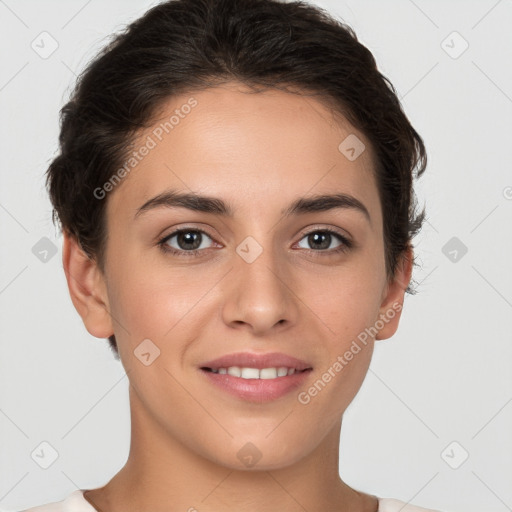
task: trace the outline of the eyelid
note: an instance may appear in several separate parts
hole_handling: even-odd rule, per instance
[[[353,242],[351,234],[347,231],[341,228],[329,226],[324,224],[315,224],[307,227],[300,231],[301,235],[300,236],[302,237],[312,233],[312,232],[323,231],[334,233],[340,236],[348,241]]]
[[[311,225],[301,230],[297,236],[303,237],[317,231],[325,231],[337,234],[342,237],[352,242],[352,237],[347,231],[340,228],[327,227],[327,226],[320,224],[316,225]],[[158,234],[157,238],[160,242],[163,239],[167,240],[178,233],[185,230],[196,231],[203,233],[215,240],[216,236],[212,235],[207,229],[185,224],[185,225],[176,225],[169,234],[164,236]]]
[[[305,249],[306,251],[314,253],[319,256],[323,254],[327,255],[347,251],[355,246],[351,236],[345,231],[339,228],[327,227],[324,225],[313,225],[305,228],[300,232],[298,241],[295,243],[299,243],[304,237],[317,232],[324,232],[332,234],[338,237],[341,244],[338,248],[326,250]],[[207,229],[197,227],[188,225],[179,225],[174,227],[168,235],[158,237],[157,245],[164,251],[178,256],[183,255],[192,256],[206,251],[213,248],[185,250],[169,247],[165,247],[170,239],[183,232],[192,231],[198,232],[207,235],[216,245],[224,246],[217,241],[216,237],[210,234]]]
[[[157,241],[167,240],[173,236],[174,236],[180,232],[187,231],[195,231],[200,232],[207,235],[212,239],[216,241],[217,235],[214,235],[208,231],[208,229],[203,227],[193,226],[186,224],[181,225],[173,226],[172,230],[166,235],[158,235],[156,238]]]

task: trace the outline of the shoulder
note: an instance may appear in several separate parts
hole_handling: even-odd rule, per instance
[[[96,512],[96,510],[84,499],[82,490],[78,489],[69,495],[68,497],[61,501],[39,505],[19,512]]]
[[[409,504],[405,502],[396,499],[386,498],[379,498],[379,507],[378,512],[442,512],[437,510],[429,509]]]

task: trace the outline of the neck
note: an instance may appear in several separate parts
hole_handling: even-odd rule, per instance
[[[329,510],[339,512],[376,512],[378,508],[377,498],[352,489],[339,478],[339,446],[341,421],[331,430],[314,451],[287,467],[270,470],[237,470],[222,466],[197,454],[160,427],[148,414],[141,414],[141,407],[134,407],[135,394],[130,386],[132,433],[129,457],[124,467],[102,488],[89,491],[83,495],[98,512],[127,512],[147,510],[154,512],[188,511],[193,512],[217,512],[235,509],[239,512],[274,512],[279,509],[294,512]]]

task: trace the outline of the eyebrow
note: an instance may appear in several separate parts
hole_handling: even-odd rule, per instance
[[[203,196],[192,193],[183,193],[172,190],[168,190],[150,199],[137,209],[135,216],[136,219],[145,212],[158,208],[171,208],[180,207],[195,211],[228,217],[233,217],[234,209],[226,202],[218,198],[207,196]],[[361,212],[370,223],[372,222],[367,208],[356,198],[347,194],[339,193],[332,195],[319,195],[307,197],[303,197],[296,200],[280,213],[285,217],[314,212],[322,212],[337,209],[348,209]]]

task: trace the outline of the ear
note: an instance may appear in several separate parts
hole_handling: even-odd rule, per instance
[[[377,334],[375,339],[380,340],[387,339],[394,335],[398,327],[403,307],[404,298],[406,289],[411,279],[413,262],[413,250],[411,246],[403,254],[398,264],[393,280],[389,281],[383,293],[383,297],[381,305],[379,309],[379,319],[381,322],[376,321],[376,323],[384,323],[384,325]]]
[[[109,311],[110,311],[105,280],[95,261],[89,258],[72,235],[63,232],[63,255],[62,260],[71,299],[77,311],[81,317],[88,332],[98,338],[107,338],[113,334],[112,320]]]

